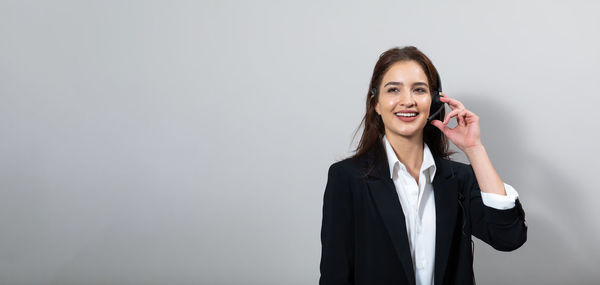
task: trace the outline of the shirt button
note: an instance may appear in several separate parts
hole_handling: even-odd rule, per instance
[[[417,233],[421,233],[421,226],[417,226]]]
[[[417,267],[417,269],[421,270],[424,269],[425,265],[424,262],[418,262]]]

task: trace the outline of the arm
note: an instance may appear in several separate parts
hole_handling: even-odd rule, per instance
[[[506,184],[500,179],[491,162],[483,145],[480,144],[464,151],[470,161],[478,182],[478,184],[482,192],[481,194],[484,205],[500,210],[513,208],[518,197],[518,194],[511,185]]]
[[[487,193],[482,191],[473,166],[469,167],[469,175],[465,185],[469,191],[469,208],[472,234],[493,247],[498,250],[505,251],[512,251],[524,244],[527,238],[527,227],[525,223],[525,215],[520,202],[517,198],[514,203],[514,207],[506,209],[497,209],[483,204],[482,195]]]
[[[491,197],[498,195],[503,198],[506,194],[504,184],[494,169],[480,138],[479,116],[468,110],[462,103],[443,94],[440,100],[449,105],[452,111],[445,116],[444,121],[434,120],[430,123],[435,126],[459,148],[465,153],[471,163],[465,185],[470,204],[469,208],[472,234],[498,250],[507,251],[513,250],[521,246],[526,240],[527,228],[524,221],[524,212],[518,198],[514,202],[514,207],[510,203],[507,208],[504,202],[501,210],[483,204],[482,194]],[[457,125],[454,129],[447,126],[452,117],[456,117]]]
[[[322,254],[321,256],[320,269],[321,274],[319,282],[320,285],[331,284],[353,284],[354,253],[353,228],[352,198],[349,189],[347,179],[341,177],[339,165],[333,164],[329,169],[327,182],[324,195],[323,210],[323,216],[321,232]]]
[[[479,145],[470,149],[466,149],[465,153],[471,163],[481,191],[481,196],[484,205],[500,210],[504,210],[512,208],[515,206],[515,201],[519,196],[516,190],[511,186],[503,182],[498,175],[487,154],[483,145]]]
[[[463,150],[471,164],[482,192],[492,193],[506,196],[506,193],[503,182],[495,170],[491,162],[483,145],[481,143],[467,149]]]

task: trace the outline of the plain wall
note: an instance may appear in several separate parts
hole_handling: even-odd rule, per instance
[[[600,57],[598,4],[592,1],[273,1],[16,1],[0,0],[0,284],[317,284],[319,273],[322,199],[329,165],[351,154],[356,142],[351,139],[364,113],[364,103],[373,66],[382,51],[395,46],[415,45],[431,58],[440,72],[446,93],[480,116],[483,141],[500,176],[519,191],[529,227],[529,241],[513,253],[498,252],[482,242],[476,242],[475,267],[478,284],[598,284],[600,257],[600,197],[597,177],[599,92],[596,87]]]

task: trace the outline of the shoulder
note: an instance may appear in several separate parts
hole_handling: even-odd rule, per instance
[[[329,166],[327,182],[325,190],[325,203],[333,203],[331,202],[339,203],[340,201],[344,201],[348,202],[350,200],[344,200],[352,196],[352,193],[359,183],[357,172],[358,174],[356,160],[352,158],[347,158],[333,163]]]
[[[342,160],[332,163],[329,167],[329,171],[330,175],[335,174],[345,178],[356,177],[359,175],[361,169],[364,169],[364,164],[361,160],[351,157],[349,157]]]

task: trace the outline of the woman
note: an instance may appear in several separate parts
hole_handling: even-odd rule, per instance
[[[501,251],[511,251],[521,246],[527,240],[524,213],[515,190],[501,180],[492,165],[480,138],[479,118],[459,101],[442,94],[439,76],[431,61],[415,47],[392,48],[382,54],[375,66],[367,96],[362,137],[354,156],[330,165],[324,197],[321,237],[322,247],[320,284],[473,284],[472,235]],[[450,161],[447,138],[465,153],[471,165]],[[457,126],[451,129],[447,125],[452,117],[457,119]],[[446,115],[443,109],[444,103],[450,106],[451,112]],[[439,119],[430,121],[430,114]]]

